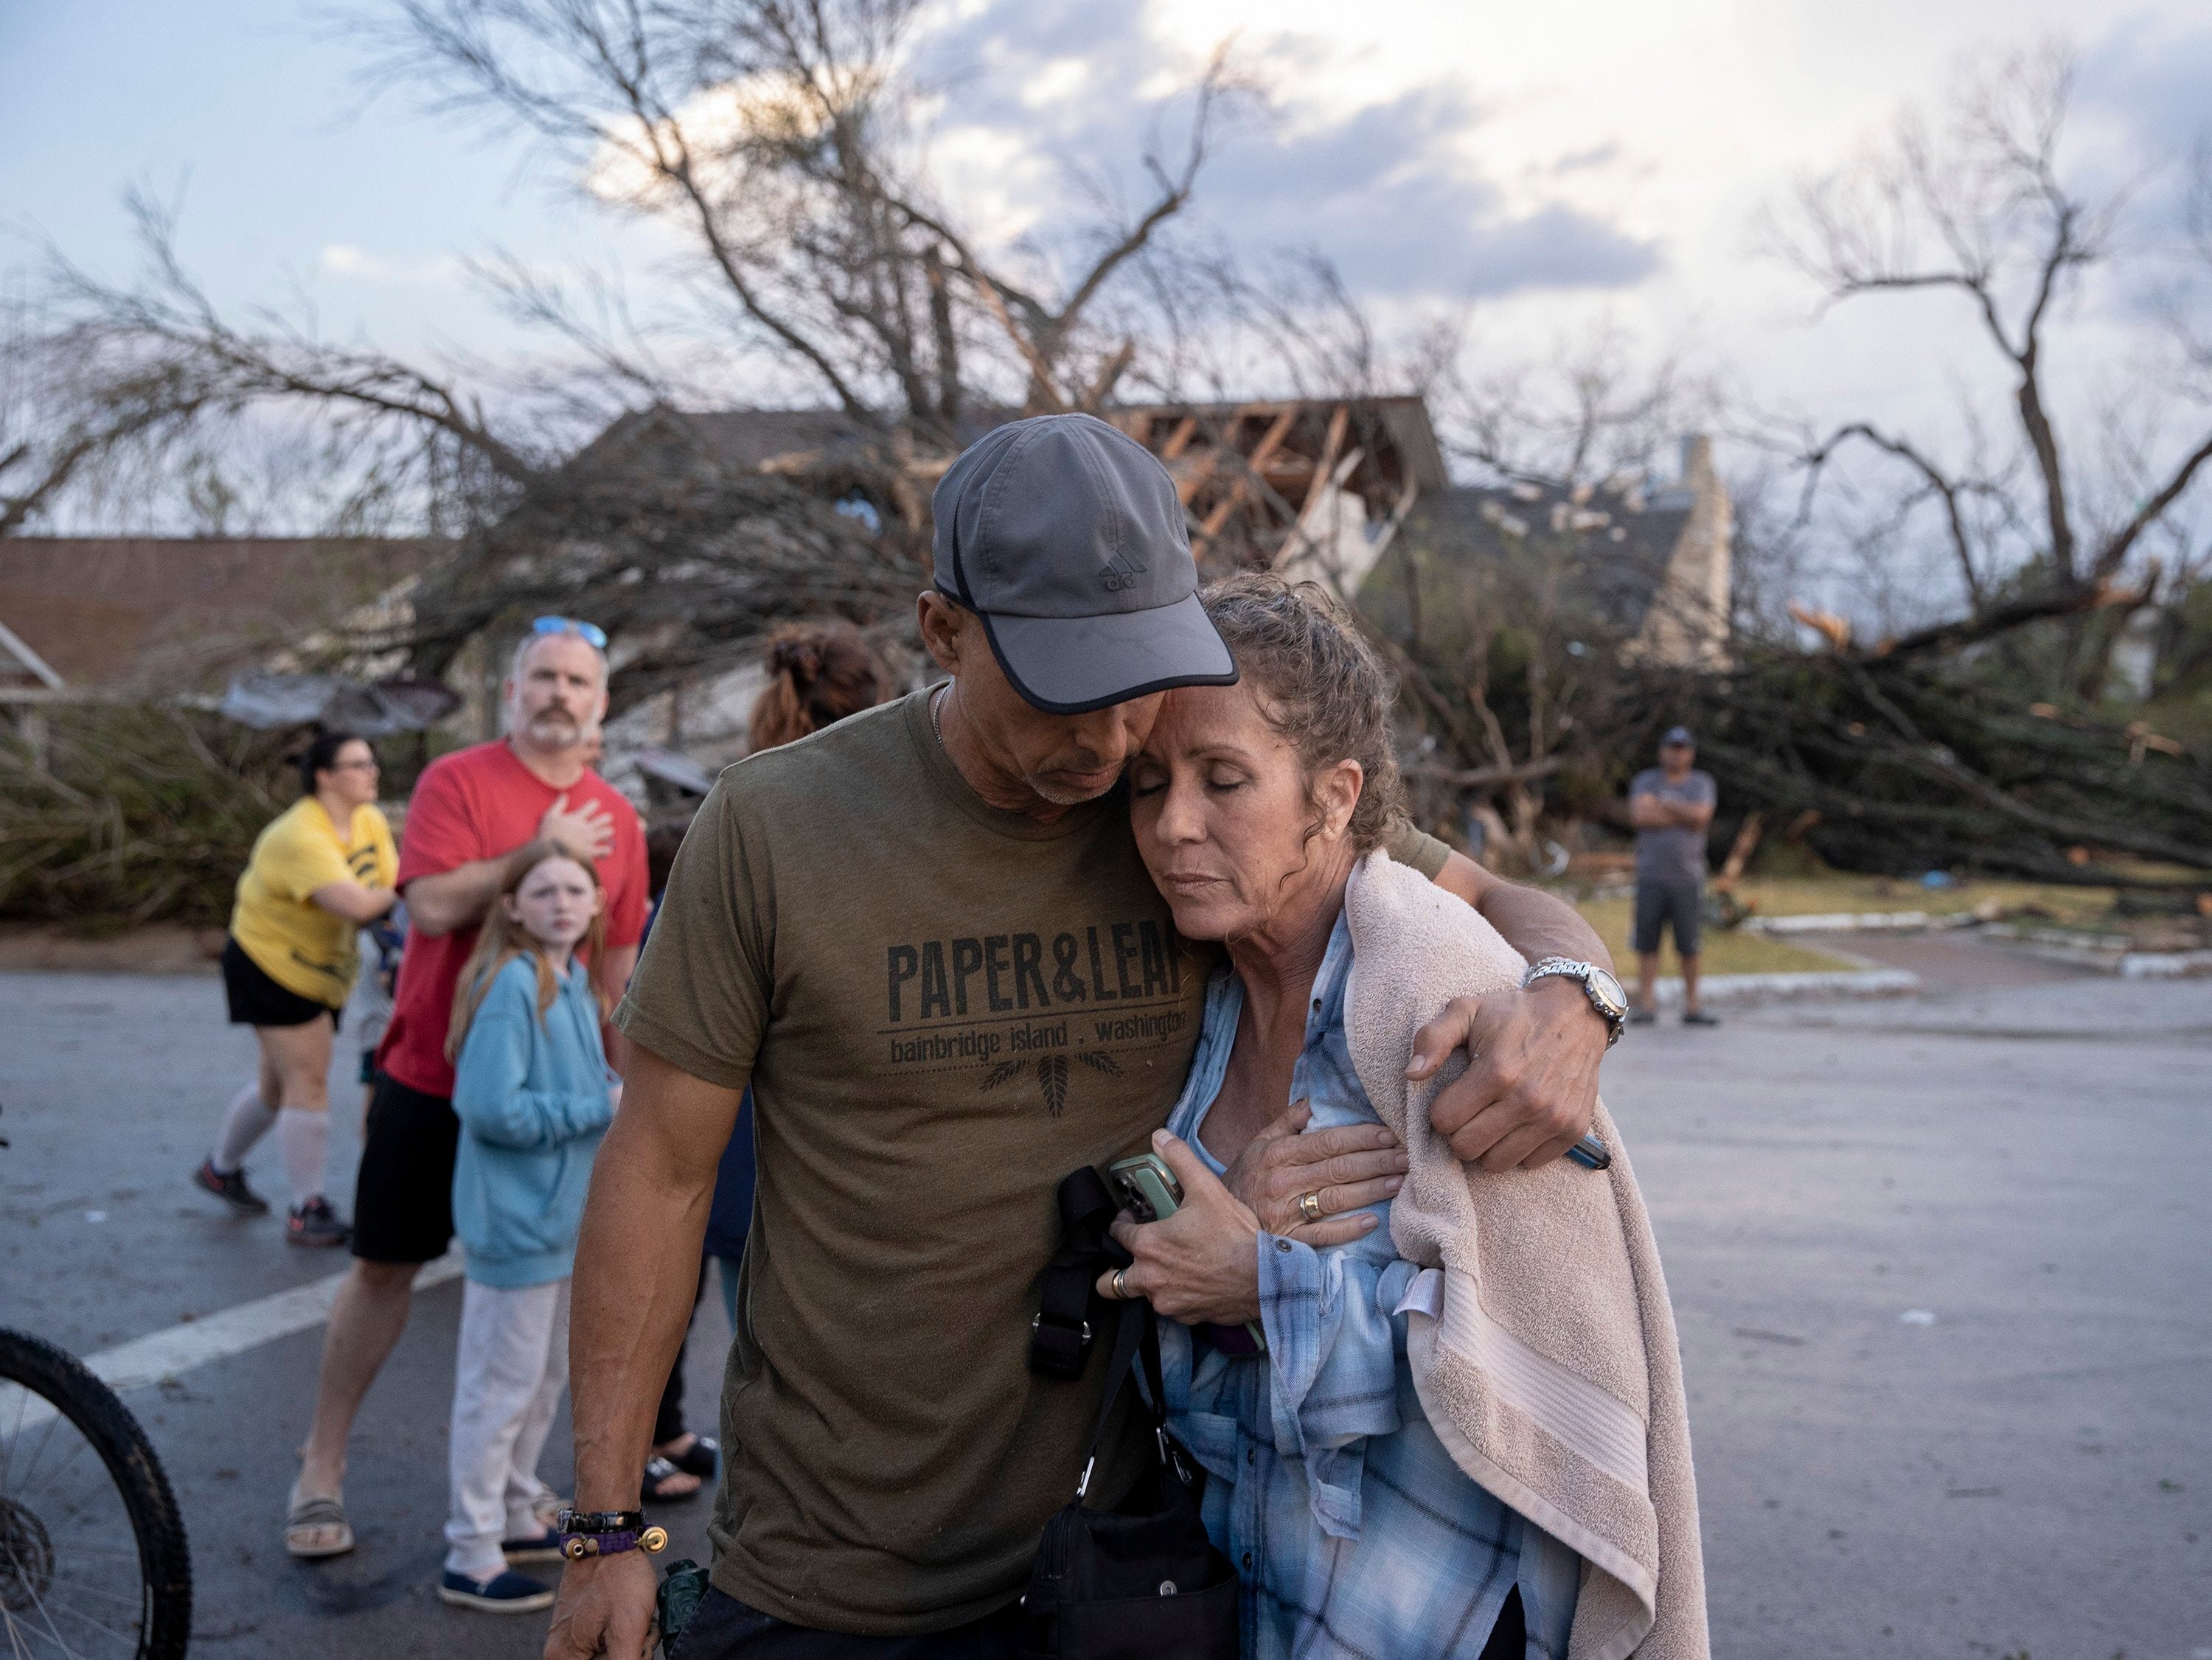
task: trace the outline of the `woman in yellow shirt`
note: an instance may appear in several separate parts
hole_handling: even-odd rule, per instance
[[[277,1128],[293,1197],[286,1229],[290,1244],[335,1247],[349,1237],[323,1192],[328,1142],[328,1074],[338,1016],[358,970],[357,930],[392,910],[398,858],[387,823],[376,805],[379,766],[367,740],[337,731],[316,738],[299,760],[304,796],[260,833],[241,877],[222,962],[230,1021],[252,1027],[260,1048],[259,1075],[232,1100],[213,1153],[193,1174],[195,1184],[225,1201],[239,1215],[264,1215],[269,1206],[246,1185],[240,1166],[246,1153],[273,1124]]]

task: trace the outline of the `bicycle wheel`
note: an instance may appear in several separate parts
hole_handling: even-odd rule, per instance
[[[0,1640],[4,1660],[182,1660],[191,1624],[191,1572],[185,1534],[168,1481],[137,1421],[106,1384],[69,1354],[27,1334],[0,1329]]]

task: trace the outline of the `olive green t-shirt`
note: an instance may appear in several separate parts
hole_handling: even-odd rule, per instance
[[[1143,1149],[1178,1095],[1198,1034],[1214,948],[1181,941],[1136,852],[1121,790],[1046,825],[985,804],[945,760],[921,693],[738,764],[724,774],[687,835],[617,1026],[643,1047],[705,1081],[753,1087],[758,1181],[722,1408],[725,1467],[713,1528],[714,1584],[745,1602],[805,1627],[867,1633],[921,1633],[962,1625],[1019,1594],[1045,1522],[1073,1496],[1108,1368],[1097,1360],[1077,1384],[1037,1377],[1026,1364],[1039,1275],[1057,1246],[1056,1184],[1071,1171]],[[1143,1445],[1116,1436],[1092,1492],[1109,1503],[1135,1478]],[[1391,851],[1433,876],[1447,850],[1410,832]]]

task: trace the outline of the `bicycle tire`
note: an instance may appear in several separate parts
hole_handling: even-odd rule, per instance
[[[0,1379],[15,1384],[53,1405],[94,1448],[120,1493],[137,1547],[146,1602],[137,1660],[183,1660],[190,1640],[191,1616],[191,1573],[187,1537],[172,1487],[156,1454],[135,1417],[107,1385],[70,1354],[26,1332],[0,1328]]]

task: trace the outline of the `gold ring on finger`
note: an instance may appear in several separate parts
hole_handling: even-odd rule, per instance
[[[1318,1190],[1303,1194],[1297,1201],[1298,1209],[1308,1224],[1320,1223],[1324,1219],[1325,1215]]]

